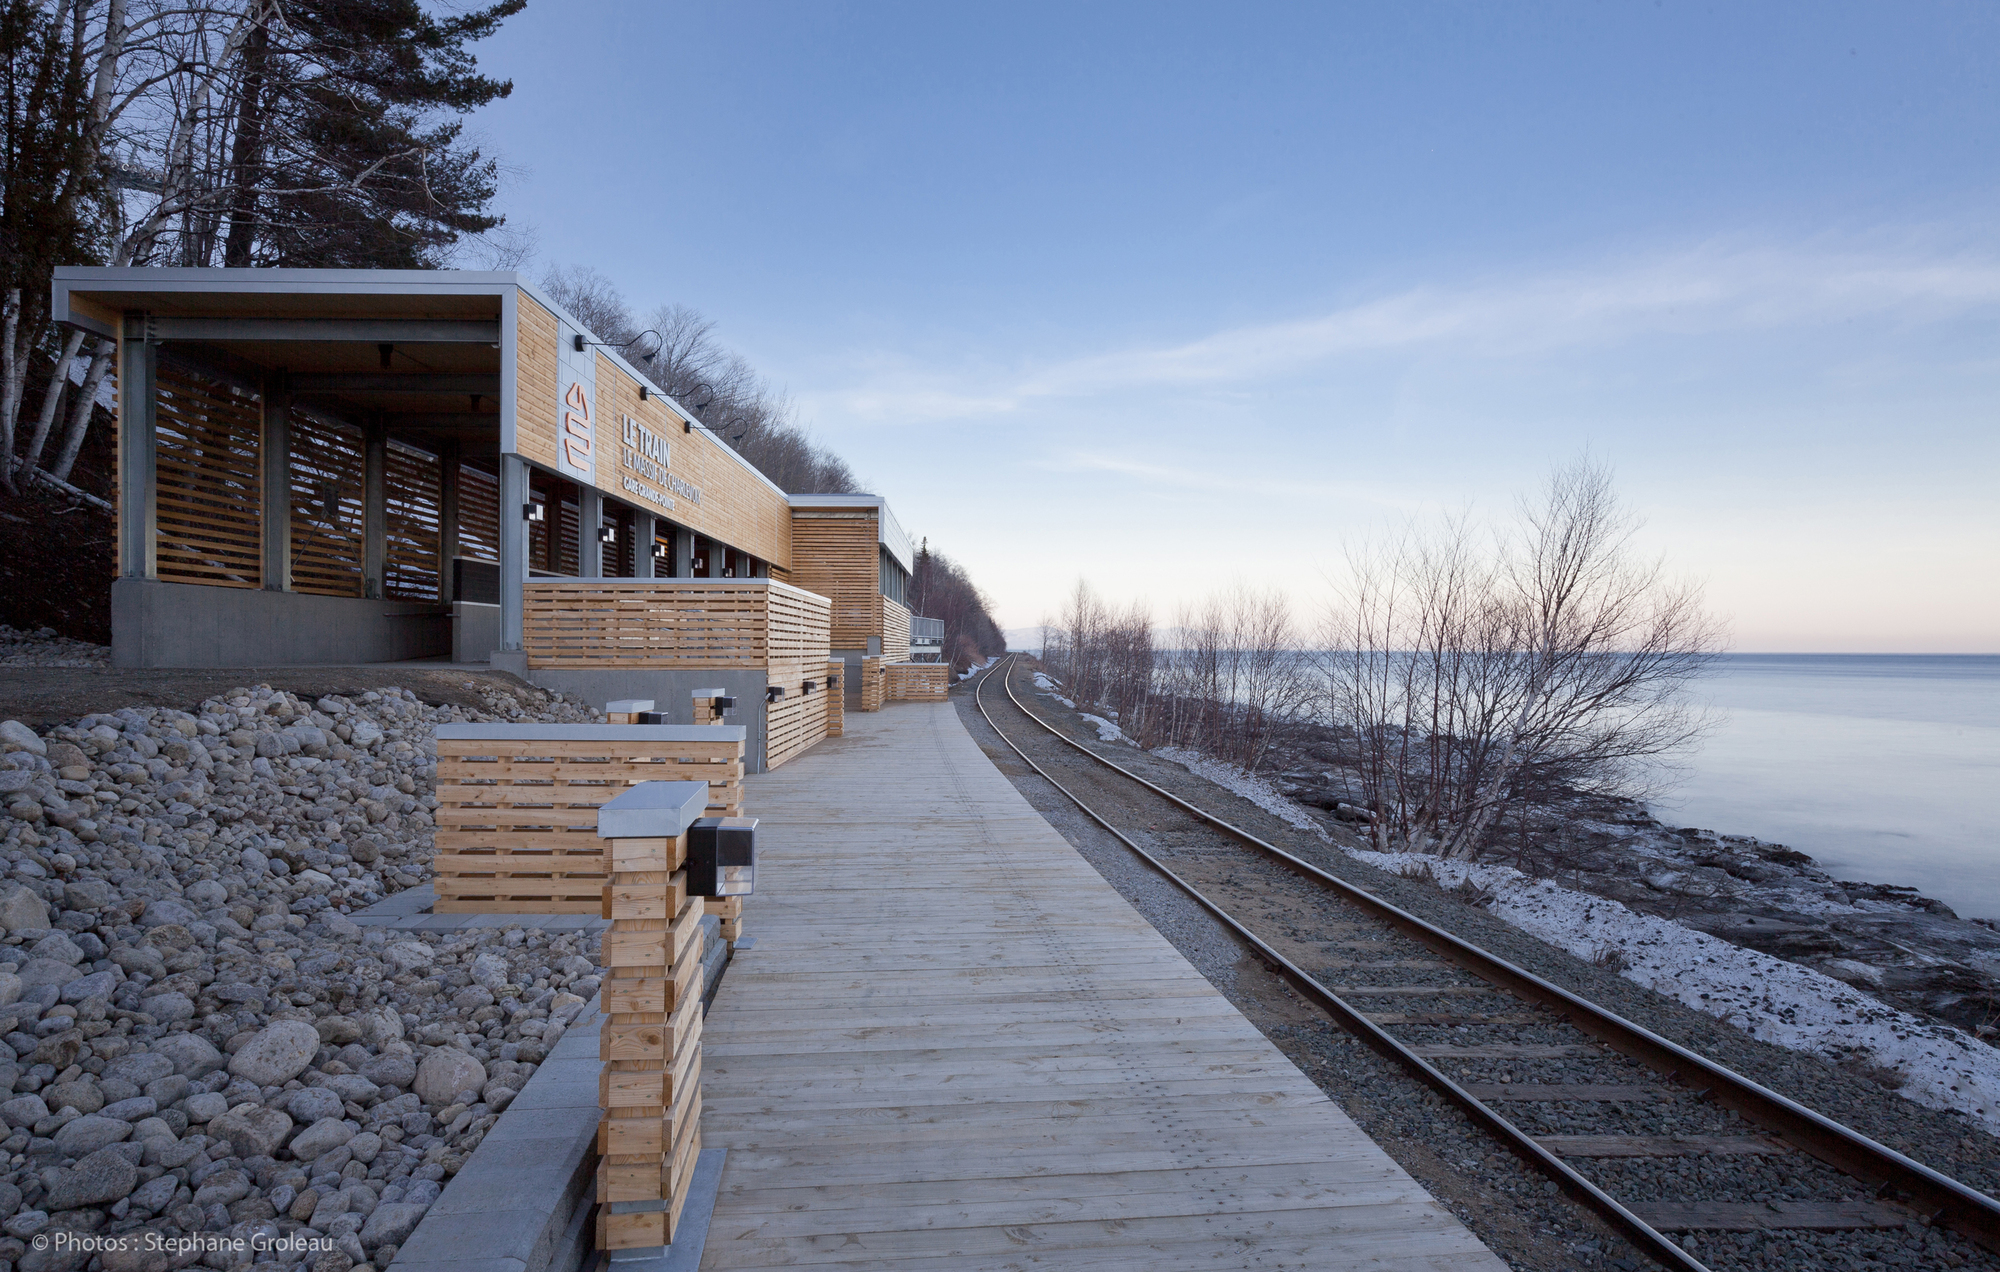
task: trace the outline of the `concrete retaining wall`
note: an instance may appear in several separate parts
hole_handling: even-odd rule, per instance
[[[722,722],[745,728],[745,773],[767,772],[765,693],[768,682],[763,670],[715,669],[684,671],[649,669],[529,669],[522,653],[495,652],[491,665],[496,670],[511,671],[539,687],[579,697],[602,710],[609,701],[626,699],[652,699],[669,724],[692,724],[692,692],[699,688],[723,687],[738,702]]]
[[[114,667],[243,667],[386,662],[431,657],[451,653],[451,618],[445,607],[421,602],[371,600],[119,578],[111,586]]]

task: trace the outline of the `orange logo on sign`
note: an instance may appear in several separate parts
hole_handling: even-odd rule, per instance
[[[565,396],[564,431],[563,442],[567,459],[572,466],[581,468],[590,466],[593,446],[588,398],[580,381],[573,381]]]

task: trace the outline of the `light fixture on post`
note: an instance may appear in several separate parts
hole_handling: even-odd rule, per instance
[[[739,817],[700,818],[689,824],[686,836],[687,893],[691,896],[722,898],[750,895],[754,889],[755,850],[758,819]]]

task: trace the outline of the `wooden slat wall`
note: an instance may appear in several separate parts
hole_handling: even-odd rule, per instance
[[[769,580],[713,581],[657,580],[532,580],[524,585],[523,640],[530,668],[763,668],[775,683],[793,684],[805,676],[804,668],[826,660],[826,600]]]
[[[881,634],[879,605],[879,533],[874,510],[837,510],[793,509],[791,583],[830,599],[833,604],[829,638],[831,648],[866,650],[870,639]]]
[[[826,711],[826,736],[831,737],[843,736],[844,727],[846,664],[842,661],[829,661],[826,668],[829,690]],[[842,680],[840,684],[832,683],[837,679]]]
[[[939,663],[901,663],[885,665],[884,670],[884,698],[889,701],[947,701],[951,677],[950,665]]]
[[[882,709],[885,692],[885,678],[882,659],[875,657],[861,659],[861,671],[862,677],[860,709],[864,712],[876,712]]]
[[[360,433],[295,413],[292,420],[291,455],[293,578],[294,591],[323,595],[357,597],[363,595],[363,536],[365,456]]]
[[[774,769],[814,746],[827,735],[830,695],[822,685],[809,694],[804,694],[796,687],[788,687],[786,697],[766,708],[766,768]]]
[[[260,444],[262,411],[256,398],[165,364],[159,370],[157,409],[157,557],[159,578],[165,581],[248,588],[262,585]]]
[[[886,663],[899,663],[908,661],[910,657],[911,613],[904,605],[887,598],[880,598],[881,620],[882,655]]]
[[[494,475],[467,464],[461,464],[459,474],[459,523],[458,556],[495,563],[499,560],[499,482]]]
[[[441,466],[437,457],[392,443],[387,450],[386,489],[386,554],[385,595],[392,598],[436,601],[439,597],[438,553],[442,507]]]
[[[709,816],[738,816],[742,809],[743,743],[719,738],[713,742],[437,740],[435,881],[438,913],[599,913],[608,864],[596,827],[599,806],[641,781],[708,781],[710,790]]]
[[[519,295],[517,326],[515,428],[517,453],[549,470],[557,470],[557,410],[559,397],[558,326],[556,316],[523,293]]]

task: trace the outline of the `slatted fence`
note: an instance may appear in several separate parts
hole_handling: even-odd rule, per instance
[[[442,511],[441,466],[437,457],[392,441],[387,448],[386,482],[386,575],[383,586],[386,596],[402,599],[437,600],[439,596],[439,545]]]
[[[609,866],[596,833],[598,808],[642,780],[706,781],[711,789],[707,816],[741,815],[745,730],[735,726],[570,725],[440,725],[437,730],[437,824],[434,869],[438,913],[598,913]]]
[[[291,521],[293,590],[300,592],[332,596],[355,597],[363,596],[364,504],[365,451],[361,432],[295,411],[291,431]]]
[[[159,371],[157,402],[157,569],[163,581],[256,589],[262,585],[260,443],[262,410],[257,399],[228,385],[164,364]]]
[[[946,663],[897,663],[884,666],[884,698],[888,701],[947,701],[951,680],[951,667]]]

